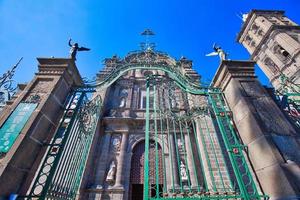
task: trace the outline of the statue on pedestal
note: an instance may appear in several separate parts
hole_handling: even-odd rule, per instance
[[[221,61],[224,60],[228,60],[228,53],[226,53],[218,44],[217,46],[214,42],[213,46],[214,52],[207,54],[205,55],[208,56],[214,56],[219,55],[219,57]]]
[[[114,177],[116,172],[116,166],[114,161],[112,161],[110,165],[106,180],[108,182],[113,182],[114,181]]]
[[[88,51],[91,49],[83,47],[79,47],[78,43],[71,44],[72,39],[70,38],[68,43],[71,48],[70,49],[70,57],[75,60],[76,60],[76,57],[77,51]]]
[[[187,174],[186,167],[182,161],[180,163],[180,170],[181,180],[183,181],[187,181],[188,179]]]

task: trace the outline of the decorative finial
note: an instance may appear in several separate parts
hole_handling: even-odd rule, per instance
[[[0,91],[3,96],[4,95],[3,91],[4,92],[9,96],[7,96],[7,100],[9,100],[14,93],[17,87],[12,84],[15,82],[12,78],[14,75],[16,69],[20,62],[22,61],[23,57],[21,57],[18,61],[12,68],[13,69],[9,70],[0,77]],[[3,103],[4,103],[5,99],[2,95],[1,97],[0,98],[0,104]]]
[[[243,14],[242,15],[242,19],[244,23],[247,19],[248,15],[248,14],[249,13],[245,13]]]
[[[146,38],[145,42],[143,42],[140,44],[142,49],[142,50],[147,51],[152,51],[155,47],[155,43],[151,43],[150,41],[150,37],[155,35],[155,33],[151,30],[147,28],[148,29],[146,29],[140,34],[143,36],[145,36],[145,40]]]
[[[227,60],[228,58],[228,53],[225,52],[221,47],[222,46],[220,46],[215,43],[213,45],[214,52],[207,54],[205,55],[208,56],[214,56],[219,55],[221,61],[223,60]]]
[[[72,39],[70,38],[68,43],[71,48],[70,49],[70,57],[74,60],[76,60],[76,57],[77,51],[88,51],[91,49],[83,47],[79,47],[78,43],[71,44]]]

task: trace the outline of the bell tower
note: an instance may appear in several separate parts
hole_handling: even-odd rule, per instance
[[[285,16],[284,11],[256,10],[252,10],[250,13],[243,15],[243,19],[244,23],[240,32],[236,40],[245,47],[251,55],[251,59],[257,62],[257,63],[269,79],[271,83],[275,88],[277,90],[281,90],[280,78],[283,77],[282,75],[287,78],[289,82],[296,84],[300,84],[300,26]]]

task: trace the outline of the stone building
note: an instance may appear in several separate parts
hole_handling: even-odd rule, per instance
[[[298,26],[285,17],[281,11],[259,11],[255,10],[249,13],[238,39],[251,52],[253,60],[222,60],[209,87],[201,84],[201,77],[192,67],[192,61],[184,57],[177,60],[166,53],[155,50],[151,43],[146,43],[141,50],[130,52],[122,59],[116,55],[105,59],[103,68],[98,74],[95,82],[87,83],[81,77],[73,58],[38,58],[38,72],[29,84],[21,87],[11,103],[5,106],[0,117],[0,199],[84,199],[94,200],[119,199],[248,199],[297,199],[300,195],[300,150],[299,129],[274,100],[267,89],[261,85],[254,72],[255,61],[262,67],[277,89],[277,80],[281,72],[289,78],[293,76],[298,77],[293,67],[278,66],[280,73],[271,74],[261,56],[262,51],[272,62],[276,55],[260,50],[270,43],[267,34],[271,34],[274,29],[284,36],[272,36],[278,43],[281,56],[286,55],[285,51],[289,53],[288,59],[297,59],[296,49],[290,41],[293,37],[284,37],[290,33],[282,26],[260,24],[262,19],[256,21],[258,29],[249,31],[250,24],[262,15],[267,19],[274,17],[292,24],[287,30],[296,31]],[[149,29],[143,33],[148,37],[153,34]],[[250,44],[247,40],[248,34],[251,39]],[[290,70],[290,74],[283,70]]]
[[[275,89],[280,90],[282,89],[282,75],[284,75],[292,84],[300,84],[299,76],[300,56],[299,58],[300,46],[300,34],[299,25],[294,22],[285,16],[283,11],[257,10],[252,10],[250,13],[244,16],[244,23],[237,39],[249,52],[251,55],[251,59],[257,62],[257,63],[269,79]]]

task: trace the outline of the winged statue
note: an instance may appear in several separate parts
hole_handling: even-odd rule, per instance
[[[68,43],[71,48],[70,49],[70,57],[75,60],[76,60],[76,57],[77,51],[88,51],[91,49],[84,47],[79,47],[78,43],[74,43],[74,44],[71,43],[72,39],[70,38]]]
[[[221,62],[222,60],[226,60],[229,58],[227,57],[228,55],[218,44],[217,46],[215,42],[213,45],[214,52],[212,52],[208,54],[205,55],[208,56],[215,56],[219,55]]]

